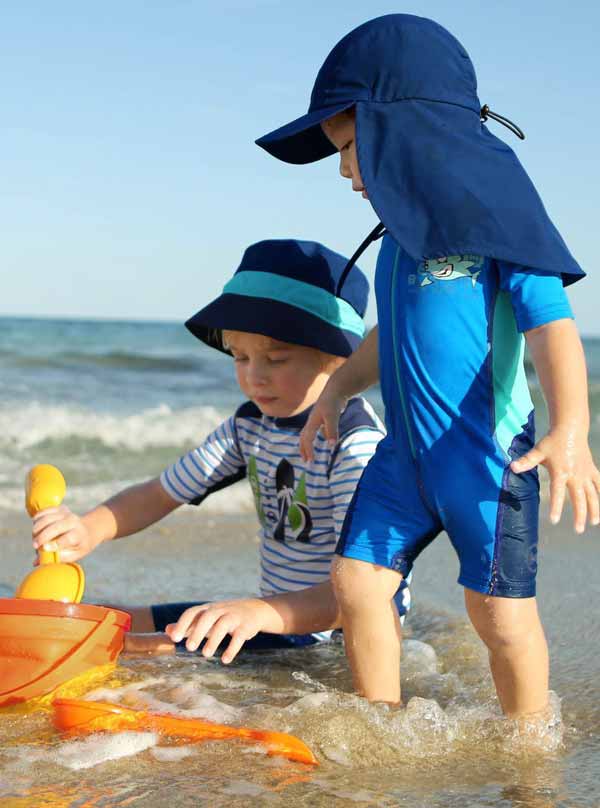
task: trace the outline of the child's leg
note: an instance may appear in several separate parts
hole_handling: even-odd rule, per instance
[[[354,686],[358,693],[372,701],[381,701],[396,704],[401,702],[400,683],[400,663],[401,627],[394,599],[402,578],[398,572],[360,560],[335,556],[332,566],[332,581],[341,612],[345,646],[353,677]]]
[[[491,670],[501,707],[506,715],[512,718],[540,712],[546,708],[548,701],[548,651],[544,633],[539,617],[535,598],[516,598],[494,597],[465,588],[465,601],[468,613],[474,627],[488,649]]]
[[[153,633],[157,631],[153,615],[152,608],[148,606],[138,607],[133,607],[125,605],[112,603],[114,604],[103,604],[105,607],[119,610],[129,613],[132,619],[131,631],[137,633]]]

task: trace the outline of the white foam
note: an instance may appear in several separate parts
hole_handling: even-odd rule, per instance
[[[187,718],[199,717],[217,723],[233,723],[240,718],[240,710],[221,701],[207,692],[201,680],[195,676],[192,680],[185,680],[177,675],[148,678],[140,682],[129,683],[120,688],[107,689],[99,688],[88,694],[88,700],[107,701],[140,710],[146,710],[157,713],[169,713],[176,716]],[[168,696],[168,701],[154,695],[149,691],[154,689],[160,685],[160,691]]]
[[[89,769],[105,762],[135,755],[156,745],[159,739],[158,734],[151,732],[122,732],[124,733],[94,735],[79,741],[72,741],[61,745],[49,758],[58,764],[72,770]]]
[[[403,675],[408,676],[419,674],[424,674],[437,673],[438,665],[437,654],[432,646],[424,642],[412,639],[405,639],[402,644],[402,661],[401,666]]]
[[[11,445],[18,449],[28,449],[49,440],[63,440],[67,438],[95,439],[112,448],[124,447],[133,451],[141,451],[150,447],[196,445],[222,422],[229,413],[219,412],[215,407],[205,406],[174,410],[164,404],[132,414],[122,416],[97,412],[73,406],[52,406],[35,402],[17,407],[0,407],[0,445]]]

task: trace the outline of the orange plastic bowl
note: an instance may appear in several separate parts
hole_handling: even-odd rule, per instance
[[[50,693],[63,683],[95,667],[115,663],[123,647],[124,633],[131,628],[131,616],[124,612],[99,606],[13,598],[0,600],[0,707],[18,703]]]

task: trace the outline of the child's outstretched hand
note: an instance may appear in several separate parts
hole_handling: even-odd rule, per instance
[[[82,519],[71,511],[68,507],[62,505],[58,507],[46,509],[37,513],[33,519],[32,535],[34,549],[43,548],[53,552],[59,551],[61,561],[74,562],[90,553],[96,546],[98,542],[94,539]]]
[[[244,599],[203,604],[189,608],[180,617],[177,623],[166,625],[165,632],[173,642],[177,643],[187,638],[186,647],[187,651],[196,651],[202,642],[206,640],[201,652],[204,657],[212,657],[223,640],[230,634],[231,639],[221,658],[222,663],[228,664],[234,659],[246,641],[252,638],[265,627],[265,611],[268,607],[263,600],[255,598]]]
[[[314,405],[309,417],[300,434],[299,441],[301,455],[305,461],[312,461],[314,457],[313,447],[317,432],[320,430],[331,445],[335,444],[338,439],[338,429],[340,416],[347,403],[348,398],[337,392],[334,385],[330,382],[324,389],[319,398]]]
[[[592,525],[600,525],[600,506],[599,502],[600,482],[600,473],[593,460],[586,437],[576,427],[568,428],[557,427],[553,429],[525,455],[511,463],[511,469],[516,473],[526,472],[541,464],[547,468],[550,476],[550,519],[553,524],[558,523],[561,517],[567,492],[568,491],[572,504],[574,517],[574,527],[577,533],[582,533],[585,529],[587,520]]]

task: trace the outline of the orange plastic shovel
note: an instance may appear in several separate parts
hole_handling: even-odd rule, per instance
[[[288,734],[222,725],[196,718],[190,719],[167,714],[160,714],[126,708],[112,703],[71,699],[57,699],[53,701],[54,715],[54,725],[60,731],[70,735],[79,735],[102,731],[117,732],[126,730],[153,731],[168,737],[173,737],[196,742],[237,738],[252,742],[256,742],[266,745],[268,755],[280,755],[292,760],[308,764],[318,765],[318,761],[310,749],[299,739]]]

